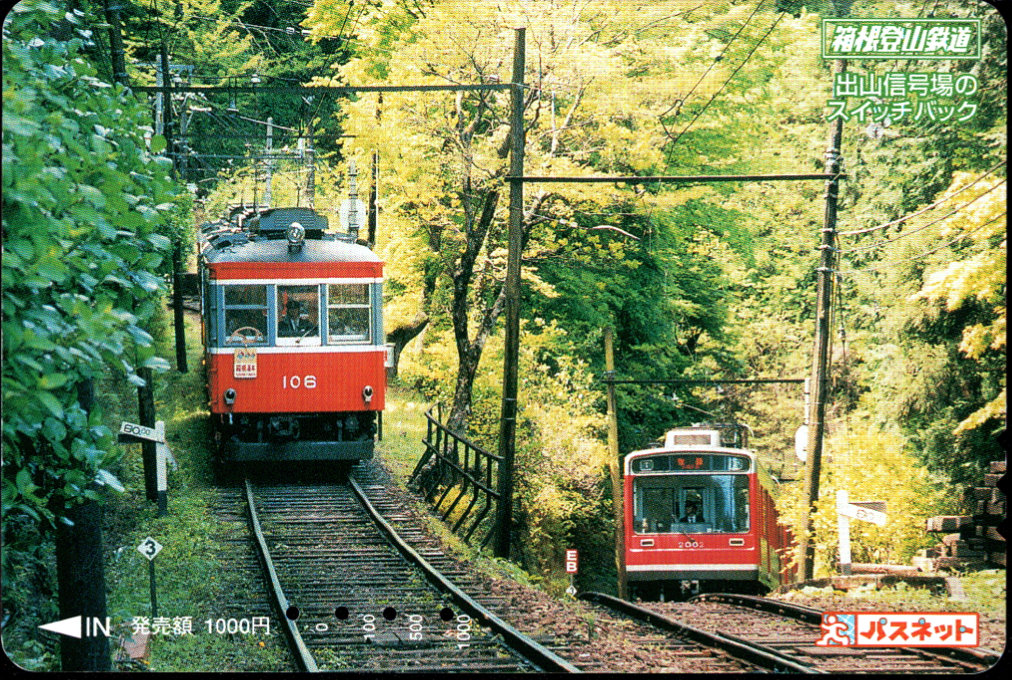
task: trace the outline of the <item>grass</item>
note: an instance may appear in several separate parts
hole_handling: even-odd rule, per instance
[[[131,446],[125,453],[121,474],[127,490],[107,505],[106,564],[109,614],[116,629],[129,634],[136,616],[152,620],[147,559],[136,548],[146,536],[152,536],[164,547],[155,560],[158,616],[178,620],[190,617],[193,634],[151,635],[150,654],[142,666],[157,672],[288,670],[287,654],[272,616],[270,635],[208,632],[207,620],[252,618],[267,612],[243,611],[241,600],[258,601],[263,586],[253,573],[229,567],[222,556],[221,539],[233,533],[245,534],[244,526],[234,526],[216,516],[212,508],[217,497],[210,464],[211,444],[201,362],[199,323],[195,315],[187,314],[188,373],[173,371],[155,377],[155,405],[157,418],[165,421],[167,440],[179,468],[169,471],[168,514],[157,518],[155,504],[145,499],[140,446]],[[173,356],[172,348],[162,348],[162,355]]]
[[[383,440],[377,443],[377,454],[391,474],[397,484],[404,488],[422,453],[427,428],[425,413],[431,407],[416,392],[394,381],[388,386],[384,416]],[[419,498],[414,504],[418,516],[422,518],[431,532],[435,535],[460,558],[467,560],[480,572],[496,578],[508,578],[527,585],[532,585],[539,580],[512,562],[491,556],[487,547],[483,552],[464,542],[461,537],[451,531],[448,524],[431,514],[431,505]]]
[[[165,421],[167,440],[179,467],[169,471],[168,514],[158,518],[155,505],[145,497],[141,445],[120,445],[123,454],[115,469],[126,490],[122,493],[108,492],[104,508],[103,541],[108,614],[112,624],[111,654],[116,655],[118,638],[133,633],[135,621],[146,617],[149,626],[156,621],[152,618],[148,561],[136,548],[146,536],[152,536],[164,547],[154,561],[158,615],[170,625],[181,625],[189,617],[191,634],[152,634],[147,658],[140,662],[116,661],[113,666],[119,670],[210,672],[290,670],[288,655],[272,617],[270,634],[208,633],[207,619],[247,618],[267,613],[247,611],[242,601],[260,601],[263,586],[255,572],[231,568],[222,555],[221,538],[230,534],[245,535],[245,526],[233,526],[212,512],[218,492],[213,486],[210,462],[210,441],[199,341],[199,319],[187,314],[188,374],[172,371],[154,376],[156,418]],[[52,634],[39,631],[36,625],[54,619],[55,604],[41,603],[34,614],[41,619],[4,630],[4,650],[22,668],[43,671],[59,671],[59,648]],[[98,384],[96,398],[103,408],[105,424],[116,432],[122,420],[137,422],[137,391],[123,379],[110,377]],[[159,355],[173,357],[172,333],[164,316]]]

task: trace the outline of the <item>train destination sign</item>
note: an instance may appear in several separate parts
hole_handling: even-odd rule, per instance
[[[638,458],[632,461],[631,468],[633,473],[684,471],[720,471],[743,472],[749,470],[749,458],[744,456],[725,454],[718,455],[691,452],[675,454],[660,455]]]
[[[255,348],[251,347],[238,347],[234,350],[233,373],[234,379],[255,379],[257,376],[257,353]]]

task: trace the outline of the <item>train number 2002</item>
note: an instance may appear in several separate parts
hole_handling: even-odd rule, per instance
[[[315,375],[308,375],[302,376],[294,375],[292,376],[283,376],[283,389],[287,389],[289,388],[296,389],[300,388],[313,389],[317,387],[317,379]]]

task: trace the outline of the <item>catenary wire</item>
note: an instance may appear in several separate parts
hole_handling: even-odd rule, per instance
[[[745,58],[735,69],[728,78],[712,96],[680,133],[672,140],[671,144],[674,145],[692,126],[702,114],[737,74],[740,70],[749,60],[755,52],[784,16],[787,12],[781,12],[767,31],[759,39]]]
[[[883,245],[917,233],[932,226],[937,223],[950,217],[999,187],[1007,181],[1003,179],[989,189],[983,192],[969,201],[959,206],[948,213],[922,226],[906,231],[891,239],[886,239],[870,244],[839,251],[842,253],[846,253],[862,251],[875,248]]]
[[[1006,164],[1007,160],[1003,160],[970,183],[951,194],[940,199],[934,203],[919,211],[884,224],[861,229],[837,232],[840,236],[854,235],[866,233],[890,227],[917,216],[935,207],[968,189],[992,173],[1000,167]]]
[[[846,276],[864,274],[875,271],[882,271],[896,264],[916,260],[934,253],[943,248],[951,245],[969,236],[1001,218],[1007,216],[1005,211],[995,217],[969,231],[963,233],[955,238],[929,250],[907,258],[885,262],[876,267],[867,267],[860,270],[842,270],[838,271],[839,275]]]

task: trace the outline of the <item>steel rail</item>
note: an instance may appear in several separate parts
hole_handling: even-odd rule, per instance
[[[704,593],[692,597],[687,601],[710,601],[734,605],[774,613],[806,623],[820,625],[822,621],[823,611],[810,607],[749,595],[729,593]],[[911,653],[926,657],[954,662],[970,670],[980,670],[980,666],[987,668],[998,662],[1000,654],[988,649],[978,649],[962,647],[935,647],[929,648],[901,647]]]
[[[279,613],[279,617],[284,623],[282,627],[298,666],[304,672],[319,672],[319,668],[304,642],[294,621],[288,618],[287,613],[289,603],[283,591],[263,535],[262,529],[255,509],[251,482],[246,478],[245,486],[248,515],[250,519],[258,555],[269,579],[273,598],[272,602],[276,607]]]
[[[756,610],[774,613],[803,622],[817,625],[821,624],[823,612],[815,608],[749,595],[730,593],[703,593],[691,597],[687,601],[709,601],[751,608]]]
[[[580,599],[603,605],[638,620],[709,647],[716,647],[743,661],[777,672],[795,672],[817,674],[824,674],[825,672],[788,656],[772,648],[762,644],[745,640],[726,633],[713,633],[697,628],[624,600],[598,592],[585,592],[578,595]]]
[[[446,578],[406,542],[388,522],[380,515],[356,481],[349,476],[348,482],[364,508],[402,555],[420,569],[432,585],[442,592],[449,594],[453,601],[471,616],[502,636],[508,646],[542,671],[580,673],[580,669],[547,648],[517,630],[487,609]]]

